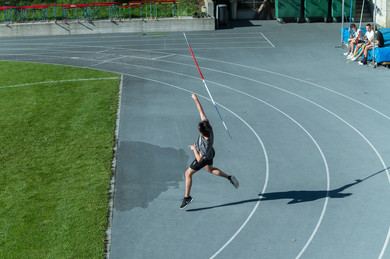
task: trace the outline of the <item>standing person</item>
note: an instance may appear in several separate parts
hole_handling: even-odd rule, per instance
[[[375,43],[375,47],[380,47],[378,48],[384,47],[384,39],[382,34],[375,25],[375,32],[376,38]],[[364,56],[363,60],[358,62],[359,65],[366,65],[367,63],[367,61],[368,51],[373,49],[374,42],[370,44],[365,46],[364,49],[363,54],[364,52]]]
[[[206,171],[218,176],[223,177],[229,180],[231,184],[233,184],[235,188],[239,188],[239,183],[234,176],[228,175],[219,169],[213,166],[213,159],[215,155],[215,152],[213,147],[214,139],[213,131],[211,126],[196,95],[192,93],[192,99],[194,100],[201,117],[201,122],[198,123],[198,129],[200,134],[195,144],[189,146],[194,153],[195,158],[185,173],[185,196],[179,209],[184,209],[193,199],[190,195],[192,184],[192,177],[196,172],[205,167]]]

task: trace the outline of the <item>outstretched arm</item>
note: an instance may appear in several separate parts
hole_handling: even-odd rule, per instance
[[[191,98],[192,96],[192,98],[195,102],[198,110],[200,114],[201,120],[207,120],[207,118],[199,101],[196,95],[194,94],[192,94]]]

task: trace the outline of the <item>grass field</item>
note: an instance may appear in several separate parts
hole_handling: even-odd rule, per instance
[[[0,232],[0,258],[90,258],[103,257],[105,248],[105,232],[107,225],[108,205],[118,92],[120,78],[117,74],[87,69],[41,64],[10,62],[0,62]],[[111,78],[96,80],[80,81],[78,79]],[[55,82],[62,80],[72,81]]]
[[[0,6],[26,6],[48,4],[66,5],[75,4],[90,4],[96,2],[111,2],[106,0],[43,0],[26,0],[22,1],[16,0],[0,0]],[[191,16],[196,12],[200,13],[203,1],[199,0],[180,0],[177,6],[179,16]],[[158,18],[159,17],[174,17],[174,5],[170,4],[156,4]],[[110,11],[108,7],[101,6],[97,9],[90,9],[91,19],[95,20],[98,19],[108,19],[110,16]],[[36,20],[40,20],[41,11],[37,9],[33,16],[33,11],[29,10],[27,14],[27,20],[30,21]],[[66,14],[67,20],[76,19],[76,9],[72,8],[70,9],[66,9]],[[133,7],[135,8],[131,8],[131,18],[140,18],[140,8]],[[130,17],[129,12],[129,8],[121,8],[121,15],[122,19],[127,19]],[[151,15],[150,14],[149,4],[144,4],[142,10],[144,18]],[[57,20],[62,20],[62,8],[57,6],[55,11]],[[54,9],[51,7],[47,9],[47,13],[49,20],[54,20]],[[78,19],[82,20],[83,9],[78,7]],[[5,12],[0,12],[0,22],[5,22]],[[119,6],[127,5],[129,1],[120,1]],[[18,19],[13,11],[12,19],[16,22]],[[19,17],[24,23],[26,17]],[[119,10],[117,15],[119,19]],[[7,19],[10,19],[9,14]]]

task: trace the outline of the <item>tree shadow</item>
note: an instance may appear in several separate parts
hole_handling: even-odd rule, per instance
[[[183,179],[183,172],[187,167],[188,156],[184,150],[157,146],[143,142],[125,141],[121,141],[119,145],[117,158],[114,206],[115,209],[122,212],[131,210],[134,208],[147,208],[151,202],[158,198],[160,194],[172,188],[178,188],[180,183]]]
[[[390,167],[373,174],[363,179],[356,179],[353,183],[347,184],[339,188],[332,190],[327,191],[327,190],[310,191],[306,190],[281,192],[263,193],[258,194],[258,198],[228,203],[223,204],[219,205],[200,208],[186,210],[189,212],[199,211],[217,208],[236,205],[253,202],[277,200],[286,199],[291,200],[286,204],[293,204],[313,201],[324,198],[344,198],[352,195],[352,193],[342,193],[347,189],[366,180],[390,169]]]

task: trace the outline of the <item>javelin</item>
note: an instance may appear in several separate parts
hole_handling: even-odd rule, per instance
[[[210,98],[221,120],[224,126],[226,131],[231,139],[233,139],[232,138],[228,129],[219,111],[209,90],[202,74],[192,50],[190,45],[188,41],[185,33],[183,31],[183,34],[184,36],[190,51],[194,61],[199,73],[202,80]]]

